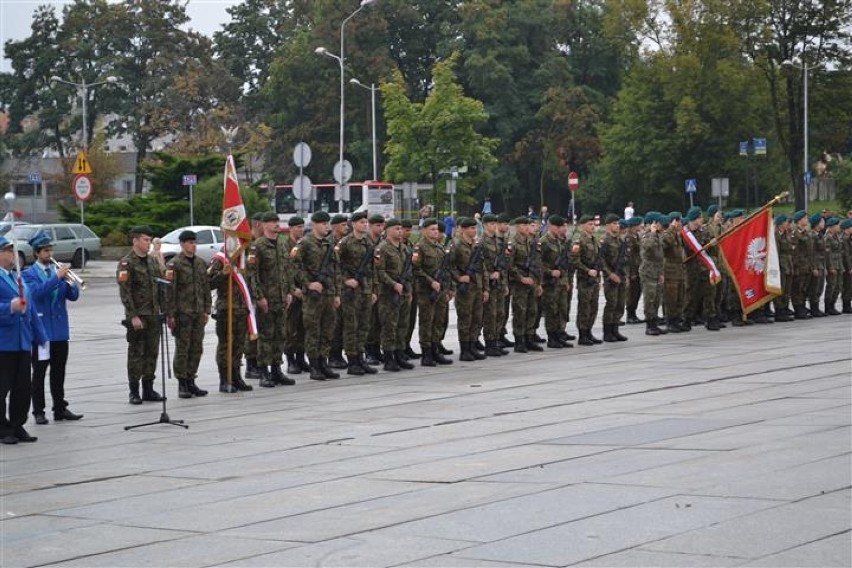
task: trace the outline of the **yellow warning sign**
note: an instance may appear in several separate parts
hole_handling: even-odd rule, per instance
[[[92,174],[92,169],[88,157],[84,151],[80,150],[77,155],[72,173],[75,174]]]

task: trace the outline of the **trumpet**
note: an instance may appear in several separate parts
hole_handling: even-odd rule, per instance
[[[69,269],[64,279],[66,283],[72,286],[76,285],[80,287],[81,290],[85,290],[87,285],[84,279],[80,278],[79,276]],[[64,266],[52,257],[50,259],[53,265],[58,269]]]

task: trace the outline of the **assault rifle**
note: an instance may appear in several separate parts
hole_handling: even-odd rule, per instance
[[[529,254],[523,268],[527,276],[532,277],[540,277],[538,266],[536,262],[536,258],[539,253],[539,242],[537,237],[533,237],[530,241],[530,247]]]
[[[334,248],[330,242],[327,242],[328,246],[319,269],[316,274],[316,281],[320,282],[325,290],[329,288],[335,276],[331,261]],[[319,293],[314,291],[308,290],[308,295],[315,296],[321,295]]]
[[[445,253],[439,266],[433,276],[433,279],[438,282],[443,290],[450,276],[450,272],[449,268],[451,259],[452,245],[451,245],[445,249]],[[430,293],[430,301],[436,301],[440,292],[441,291],[436,292],[433,288]]]
[[[508,256],[510,256],[510,251],[508,239],[497,239],[498,244],[499,244],[496,257],[494,261],[494,271],[500,272],[501,274],[508,268]],[[491,289],[496,289],[500,287],[501,283],[501,279],[500,278],[493,280],[489,279],[489,284]]]
[[[406,250],[406,259],[400,277],[400,281],[399,283],[403,285],[403,293],[405,292],[405,288],[408,284],[412,276],[413,268],[412,254],[408,254]],[[399,305],[402,298],[402,294],[397,294],[392,297],[394,305]]]
[[[484,246],[480,243],[474,243],[470,257],[467,265],[463,272],[463,275],[467,275],[472,279],[479,271],[481,264]],[[458,287],[458,293],[462,295],[467,293],[470,285],[470,283],[459,282]]]
[[[360,287],[364,287],[364,279],[374,254],[374,247],[369,242],[367,238],[364,239],[368,241],[365,252],[357,268],[350,276],[352,278],[358,281]],[[356,290],[348,286],[344,286],[344,293],[351,298],[356,292]]]

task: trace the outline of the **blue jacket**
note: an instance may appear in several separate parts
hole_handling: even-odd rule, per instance
[[[24,314],[11,312],[11,301],[20,296],[17,285],[7,279],[9,278],[15,279],[14,274],[8,277],[0,272],[0,351],[30,351],[34,345],[47,343],[49,339],[35,309],[31,293],[25,284],[25,297],[28,303],[28,308]]]
[[[48,277],[42,264],[37,262],[22,272],[25,281],[34,300],[36,310],[48,336],[51,341],[66,341],[70,339],[69,328],[69,319],[65,301],[76,301],[79,297],[79,287],[69,285],[63,280],[59,279],[54,268],[49,266],[52,276]]]

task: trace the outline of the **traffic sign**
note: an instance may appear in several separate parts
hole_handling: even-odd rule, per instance
[[[183,175],[182,180],[182,186],[192,186],[197,185],[197,176],[194,174],[186,174],[188,175]]]
[[[335,180],[340,184],[344,184],[348,182],[351,178],[353,171],[351,163],[347,160],[343,160],[343,172],[341,177],[341,168],[340,161],[336,162],[333,169],[333,175]]]
[[[568,176],[568,184],[569,190],[573,192],[577,190],[579,185],[579,180],[578,175],[575,171],[571,171]]]
[[[812,176],[810,171],[806,171],[804,174],[804,181],[805,185],[810,185],[812,180]]]
[[[80,150],[77,155],[74,166],[72,172],[74,174],[92,174],[92,169],[88,157],[84,151]]]
[[[72,189],[76,197],[80,201],[87,201],[91,196],[93,187],[90,178],[85,174],[78,174],[74,179],[72,185]]]
[[[306,175],[297,175],[293,182],[293,189],[292,187],[293,194],[297,199],[304,200],[309,200],[313,198],[312,194],[313,186],[311,180]]]
[[[755,155],[766,155],[767,151],[767,142],[765,138],[754,138],[753,141],[754,151]]]
[[[28,177],[30,183],[37,184],[41,183],[42,182],[42,178],[40,173],[30,173]]]
[[[303,142],[299,142],[294,149],[293,157],[296,167],[303,168],[308,166],[312,157],[312,153],[309,145]]]
[[[743,142],[739,142],[739,155],[742,156],[747,156],[748,154],[748,148],[749,144],[748,140]]]
[[[697,180],[693,178],[694,179],[687,179],[685,185],[685,189],[686,193],[691,194],[696,193],[697,189]]]

